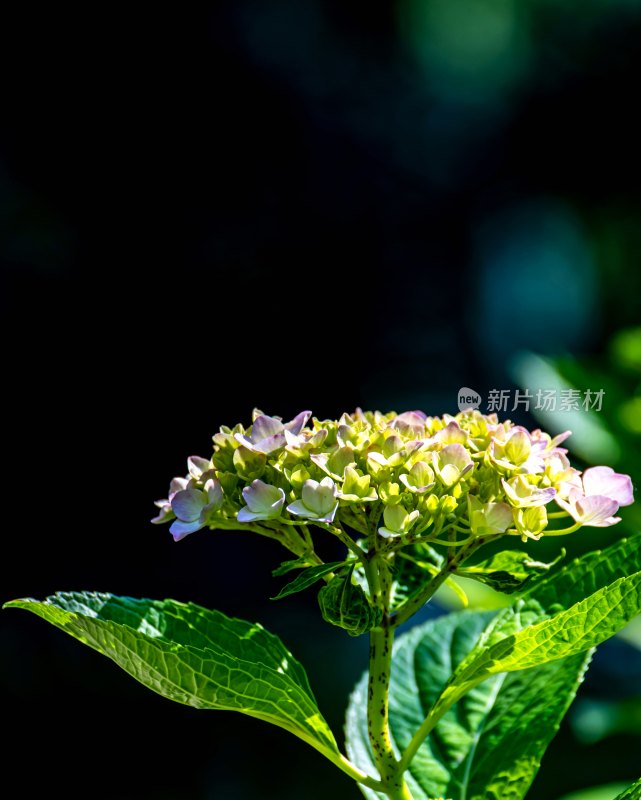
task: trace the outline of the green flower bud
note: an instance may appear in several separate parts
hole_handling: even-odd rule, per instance
[[[525,541],[529,538],[536,539],[540,538],[548,523],[547,512],[544,506],[534,506],[518,509],[515,514],[515,526],[521,535],[522,540]]]
[[[383,517],[385,525],[379,528],[379,534],[386,538],[394,538],[408,532],[420,516],[420,512],[415,510],[410,513],[401,505],[388,505],[384,510]]]
[[[377,494],[375,489],[370,487],[371,475],[361,475],[352,466],[346,466],[344,474],[344,481],[342,489],[338,496],[343,500],[354,502],[370,502],[377,499]]]
[[[397,505],[401,500],[401,490],[399,484],[386,481],[379,486],[379,494],[384,503],[390,506]]]
[[[246,481],[250,482],[262,476],[264,472],[267,460],[266,454],[255,450],[251,450],[243,445],[241,445],[234,451],[233,458],[233,464],[239,477]]]
[[[430,515],[435,515],[439,509],[440,505],[440,500],[438,496],[434,494],[430,494],[429,496],[420,498],[419,502],[421,509],[425,512]]]
[[[305,482],[311,478],[311,476],[307,469],[302,465],[301,465],[292,470],[286,470],[285,474],[293,488],[300,491]]]
[[[450,495],[444,495],[440,500],[440,508],[442,513],[446,515],[453,513],[456,511],[458,504],[456,498]]]

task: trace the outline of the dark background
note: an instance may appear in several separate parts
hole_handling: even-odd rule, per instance
[[[614,331],[640,322],[641,253],[638,87],[641,70],[641,3],[531,0],[403,0],[374,3],[321,0],[229,0],[197,12],[182,8],[23,9],[1,14],[0,209],[4,526],[0,600],[77,588],[193,601],[262,622],[279,634],[308,668],[319,703],[338,733],[347,696],[364,665],[366,644],[321,624],[313,596],[274,606],[271,572],[282,556],[272,543],[236,533],[200,533],[178,544],[148,521],[171,476],[184,473],[186,455],[208,453],[218,425],[250,421],[252,407],[289,418],[304,407],[329,418],[356,407],[455,412],[457,388],[515,388],[510,364],[518,351],[599,358]],[[106,660],[37,620],[10,610],[1,616],[5,779],[17,779],[22,797],[61,793],[68,797],[188,800],[358,796],[349,780],[289,734],[238,715],[199,712],[173,705],[140,687]],[[531,798],[554,798],[582,786],[638,777],[639,739],[621,734],[582,748],[565,726],[547,758]],[[608,675],[605,660],[585,687],[596,694]],[[640,667],[629,650],[614,655]]]

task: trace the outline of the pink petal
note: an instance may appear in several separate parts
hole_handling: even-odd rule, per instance
[[[290,431],[293,435],[298,435],[304,427],[309,419],[312,415],[311,411],[307,410],[300,413],[284,426],[286,430]]]
[[[278,419],[264,415],[260,415],[254,422],[251,429],[251,441],[255,443],[267,438],[283,432],[284,428],[283,423]]]
[[[576,507],[580,515],[579,521],[584,525],[589,526],[601,527],[610,524],[614,524],[608,521],[618,509],[618,505],[616,501],[606,496],[594,495],[590,495],[582,498],[576,501]]]
[[[255,440],[253,448],[256,451],[268,454],[285,446],[286,442],[284,433],[279,433],[260,440]]]
[[[456,443],[448,445],[441,450],[439,455],[441,464],[446,465],[451,464],[456,467],[461,473],[467,467],[469,468],[473,463],[468,451],[463,445]]]
[[[632,481],[629,475],[615,473],[612,468],[605,466],[598,466],[586,470],[583,475],[583,485],[586,496],[598,495],[607,497],[617,502],[618,506],[628,506],[634,502]]]
[[[203,473],[211,468],[211,462],[203,457],[197,456],[190,456],[188,459],[188,467],[190,475],[197,480],[200,478]]]
[[[425,425],[426,415],[420,411],[409,411],[401,414],[394,418],[390,424],[393,427],[403,432],[412,433],[419,435],[423,435],[425,431]]]

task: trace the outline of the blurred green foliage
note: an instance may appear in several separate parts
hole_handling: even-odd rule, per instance
[[[561,800],[611,800],[627,788],[627,784],[621,783],[614,783],[572,793],[564,796]]]
[[[619,472],[631,474],[638,502],[621,511],[622,523],[609,529],[585,529],[582,535],[567,537],[566,544],[571,557],[598,546],[605,546],[616,538],[638,531],[641,527],[641,504],[638,499],[641,488],[641,326],[619,330],[600,354],[580,359],[567,355],[547,359],[529,352],[514,359],[513,374],[521,388],[551,388],[557,391],[575,389],[581,392],[605,390],[601,410],[549,411],[531,410],[546,429],[554,433],[570,428],[574,434],[565,443],[574,457],[581,459],[585,467],[600,464],[609,464]],[[614,737],[621,742],[623,737],[638,743],[641,739],[641,676],[634,671],[639,660],[605,647],[596,696],[579,696],[568,717],[571,730],[577,742],[586,747]],[[562,800],[611,800],[624,787],[612,784],[566,795]],[[641,650],[641,619],[637,618],[618,637],[629,645]]]
[[[580,359],[567,355],[556,358],[544,358],[531,354],[522,355],[515,360],[514,373],[519,384],[524,388],[554,388],[557,392],[570,387],[581,392],[605,390],[601,410],[553,411],[533,411],[545,427],[555,433],[570,428],[574,434],[565,442],[570,451],[584,461],[585,465],[608,464],[618,471],[631,475],[637,494],[641,486],[641,326],[622,330],[615,334],[603,355]],[[621,510],[622,523],[618,526],[598,533],[607,542],[626,533],[637,532],[641,527],[641,505],[638,501],[630,507]],[[571,548],[579,536],[568,541]]]

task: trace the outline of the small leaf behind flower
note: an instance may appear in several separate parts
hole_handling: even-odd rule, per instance
[[[296,569],[303,569],[309,566],[312,566],[306,556],[302,556],[296,559],[288,560],[284,561],[276,568],[272,572],[272,577],[279,577],[288,573]]]
[[[353,580],[353,568],[346,573],[334,576],[319,592],[318,597],[319,606],[324,620],[345,630],[352,636],[358,636],[370,630],[380,624],[383,612],[380,608],[372,605],[366,593],[360,584]]]
[[[593,551],[575,559],[528,590],[528,595],[533,596],[544,608],[557,607],[567,608],[583,599],[588,595],[607,585],[641,570],[641,533],[628,538],[623,539],[603,550]]]
[[[560,560],[566,555],[564,549],[557,559],[549,563],[536,562],[527,553],[520,551],[501,551],[476,564],[457,570],[457,574],[483,583],[498,591],[509,594],[522,590],[532,580],[545,575]]]
[[[346,565],[347,561],[340,561],[336,562],[331,562],[307,568],[302,572],[292,581],[284,586],[276,596],[270,599],[276,600],[301,591],[311,586],[326,575]]]

